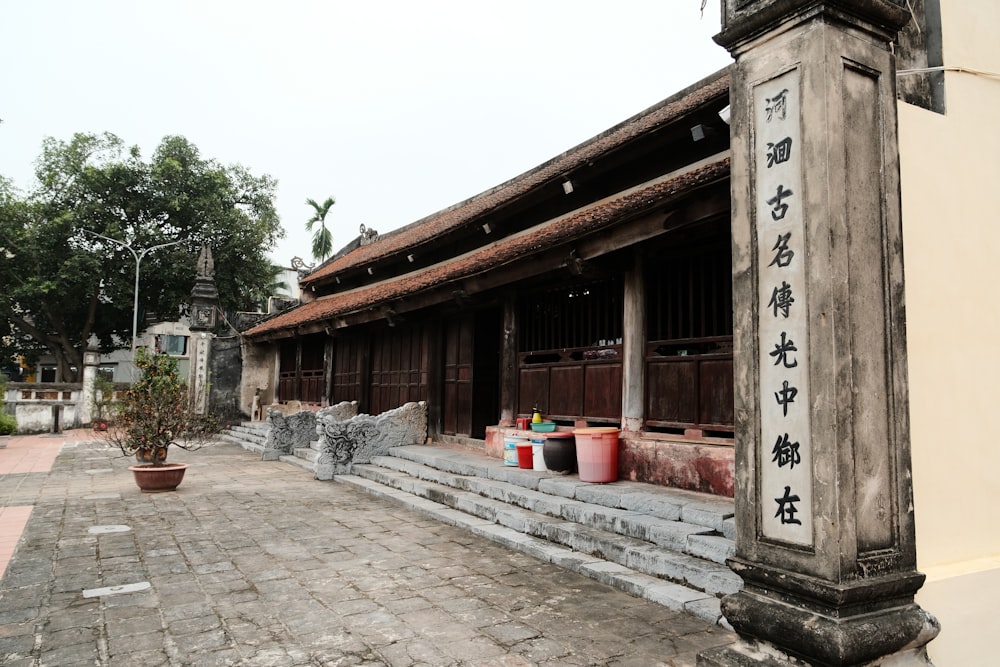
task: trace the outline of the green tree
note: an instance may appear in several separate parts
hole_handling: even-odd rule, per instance
[[[333,248],[332,232],[325,226],[325,219],[335,202],[334,197],[328,197],[321,205],[313,199],[307,199],[305,203],[314,209],[314,214],[306,223],[306,230],[314,233],[312,243],[312,254],[315,259],[321,262],[332,254]],[[319,228],[313,232],[315,224],[319,222]]]
[[[36,166],[36,184],[30,192],[22,196],[6,181],[0,181],[0,280],[0,311],[14,330],[34,340],[55,356],[63,378],[73,377],[71,368],[82,369],[82,351],[93,335],[104,350],[130,346],[135,272],[135,258],[125,249],[86,233],[101,234],[140,249],[179,240],[183,243],[150,253],[141,261],[140,318],[156,315],[160,320],[176,319],[189,300],[199,248],[206,243],[213,249],[221,307],[226,311],[248,310],[271,276],[268,252],[283,234],[273,204],[276,182],[268,176],[254,176],[239,165],[226,166],[200,156],[197,148],[181,136],[166,136],[146,162],[136,147],[127,148],[117,136],[78,133],[68,142],[46,139]]]

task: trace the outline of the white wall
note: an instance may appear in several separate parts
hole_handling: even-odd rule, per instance
[[[966,73],[946,73],[946,114],[942,116],[902,103],[899,109],[911,418],[918,566],[929,577],[917,601],[942,622],[942,634],[928,646],[937,665],[995,665],[996,618],[994,602],[1000,594],[1000,425],[996,415],[1000,393],[1000,297],[998,293],[1000,253],[1000,80]],[[944,64],[1000,73],[1000,53],[994,33],[1000,22],[1000,4],[994,0],[942,0]]]

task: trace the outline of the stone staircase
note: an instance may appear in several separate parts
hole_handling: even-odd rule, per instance
[[[249,451],[257,453],[263,453],[268,427],[267,423],[263,422],[253,422],[247,421],[239,424],[231,425],[219,434],[219,439],[237,444]]]
[[[374,457],[370,464],[354,464],[351,475],[337,475],[335,479],[376,496],[402,503],[407,507],[501,544],[600,581],[621,590],[677,610],[683,610],[711,622],[726,624],[720,613],[720,596],[738,591],[743,581],[724,564],[734,551],[735,525],[732,499],[629,481],[600,484],[582,482],[575,476],[511,467],[475,448],[450,445],[419,445],[392,448],[391,455]],[[297,449],[296,456],[282,456],[281,460],[311,470],[319,451],[314,447]],[[247,449],[255,449],[249,440],[239,443]],[[245,437],[243,431],[235,431],[236,439]]]
[[[242,422],[241,424],[233,425],[219,435],[220,439],[237,444],[249,451],[263,454],[268,428],[267,422]],[[278,458],[281,461],[295,465],[314,473],[314,465],[320,453],[318,441],[312,441],[310,448],[296,448],[293,455],[285,455]]]

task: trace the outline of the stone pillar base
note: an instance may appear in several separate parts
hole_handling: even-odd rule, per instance
[[[723,611],[727,619],[743,638],[735,644],[699,655],[698,667],[733,667],[749,665],[869,665],[874,666],[931,665],[924,647],[938,634],[940,627],[936,619],[911,601],[892,606],[884,601],[857,602],[848,606],[831,607],[814,599],[806,599],[750,587],[723,599]],[[782,649],[777,649],[769,642],[754,637],[780,638]]]
[[[733,644],[704,652],[698,656],[697,667],[813,667],[821,663],[812,663],[803,661],[783,653],[766,642],[754,642],[741,640]],[[860,667],[934,667],[926,652],[926,646],[914,649],[901,651],[873,661],[862,663]]]

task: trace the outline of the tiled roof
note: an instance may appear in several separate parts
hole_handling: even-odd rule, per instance
[[[586,165],[600,156],[677,119],[695,110],[714,99],[727,97],[730,81],[728,70],[723,70],[547,162],[496,187],[381,237],[377,242],[358,248],[321,266],[302,281],[303,288],[350,268],[363,266],[398,253],[411,252],[421,244],[432,241],[446,232],[457,228],[498,207],[515,200],[536,188]]]
[[[665,176],[610,197],[519,234],[445,262],[392,279],[336,294],[322,297],[279,315],[254,327],[244,334],[249,337],[261,337],[283,332],[293,335],[297,327],[321,322],[371,308],[404,297],[477,275],[559,244],[568,242],[594,232],[628,217],[636,216],[705,185],[718,181],[729,174],[730,160],[727,153],[689,170]]]

